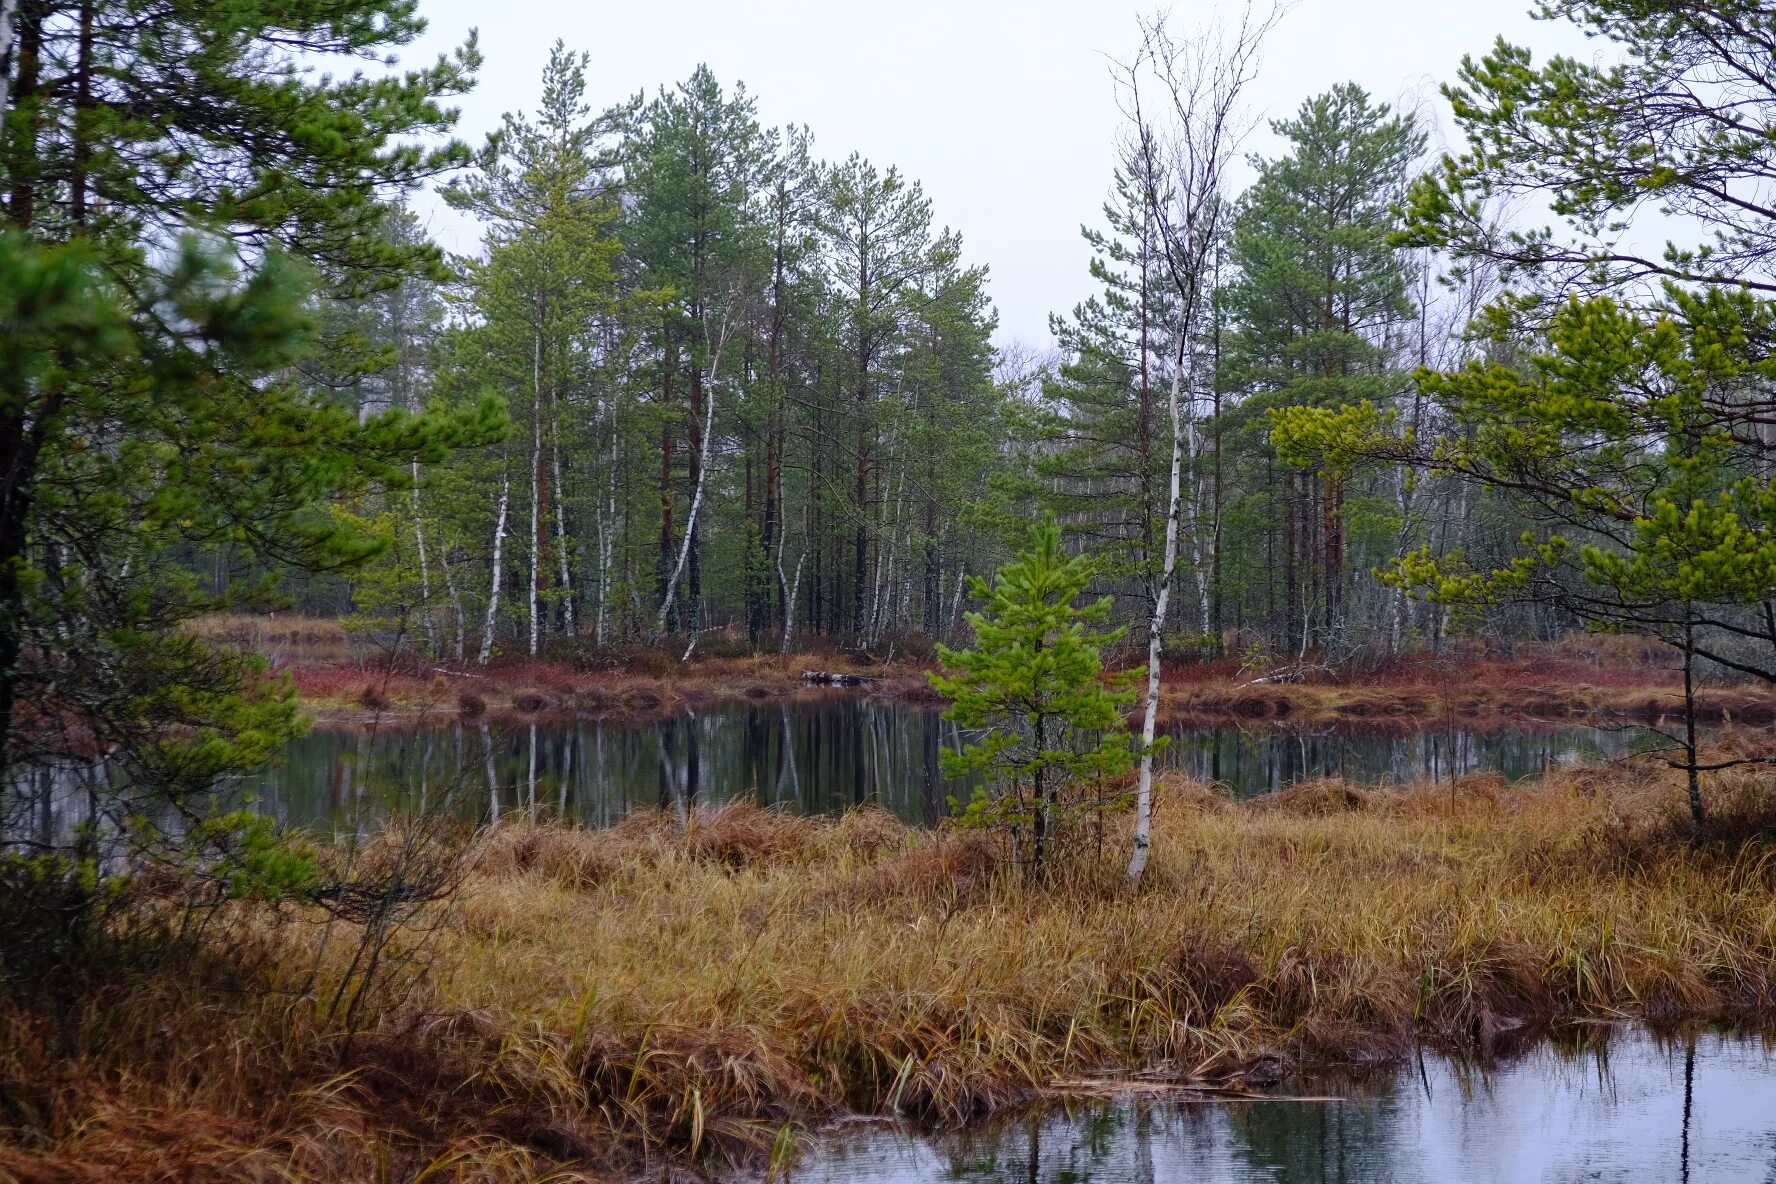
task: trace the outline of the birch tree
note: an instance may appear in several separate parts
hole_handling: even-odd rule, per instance
[[[768,162],[775,156],[776,136],[763,132],[756,118],[755,103],[742,84],[727,93],[706,65],[699,65],[687,80],[660,93],[632,122],[628,156],[633,211],[625,226],[626,240],[648,283],[671,293],[657,311],[660,530],[658,540],[658,598],[663,634],[674,622],[674,609],[694,635],[703,613],[703,542],[690,510],[679,538],[675,502],[680,486],[676,459],[683,444],[684,481],[693,502],[700,502],[709,487],[704,468],[716,450],[713,384],[722,380],[716,346],[740,332],[733,300],[735,281],[762,281],[766,240],[759,201]],[[699,503],[696,520],[707,516]]]
[[[502,579],[502,555],[510,497],[510,482],[509,473],[503,474],[496,522],[492,541],[489,588],[481,645],[478,656],[478,664],[485,666],[490,660],[494,644]]]
[[[1201,456],[1204,382],[1203,363],[1198,344],[1208,307],[1209,280],[1226,210],[1227,170],[1246,128],[1240,114],[1242,94],[1255,76],[1261,42],[1280,15],[1278,8],[1259,10],[1247,5],[1236,26],[1183,40],[1174,39],[1163,16],[1143,23],[1140,50],[1117,71],[1124,114],[1130,125],[1123,151],[1125,170],[1137,179],[1159,230],[1159,250],[1174,304],[1172,375],[1167,398],[1171,445],[1162,563],[1152,601],[1136,801],[1134,845],[1127,873],[1132,881],[1141,878],[1150,856],[1154,746],[1160,693],[1162,641],[1177,567],[1184,463]]]
[[[743,290],[736,286],[713,323],[706,320],[708,369],[702,384],[704,421],[702,425],[691,504],[687,513],[686,525],[677,559],[666,585],[655,629],[656,639],[664,634],[675,603],[679,582],[693,553],[699,519],[702,509],[712,441],[718,377],[720,373],[723,354],[743,313],[745,298]],[[694,605],[689,646],[695,646],[697,626]],[[684,658],[689,659],[691,650],[687,647]]]

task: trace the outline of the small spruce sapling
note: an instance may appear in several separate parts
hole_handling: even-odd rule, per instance
[[[1103,678],[1101,650],[1121,638],[1126,630],[1102,628],[1112,609],[1108,596],[1082,608],[1076,604],[1094,574],[1089,559],[1064,555],[1059,528],[1051,516],[1035,528],[1029,547],[998,572],[992,587],[978,577],[970,581],[972,595],[987,602],[983,610],[966,614],[976,636],[976,649],[959,650],[938,646],[945,673],[929,675],[933,688],[954,702],[945,718],[985,734],[960,752],[943,754],[946,775],[984,774],[987,781],[957,813],[960,825],[1002,828],[1009,833],[1014,858],[1033,874],[1040,874],[1074,821],[1089,814],[1098,818],[1122,796],[1105,793],[1107,786],[1132,768],[1134,758],[1124,712],[1136,693],[1121,681]]]

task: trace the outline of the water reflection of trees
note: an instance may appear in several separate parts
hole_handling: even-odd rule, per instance
[[[851,700],[813,710],[797,705],[747,706],[695,712],[644,725],[598,719],[493,729],[484,723],[460,723],[424,732],[368,734],[317,732],[292,745],[282,765],[247,787],[277,816],[309,825],[337,827],[407,806],[424,785],[472,766],[485,790],[460,805],[466,814],[492,821],[518,810],[535,817],[563,817],[593,825],[607,825],[637,807],[681,810],[742,799],[803,812],[835,812],[855,805],[878,804],[913,822],[930,822],[946,813],[948,795],[968,790],[944,779],[940,758],[944,746],[964,742],[939,712]],[[402,769],[402,781],[386,775]]]
[[[680,810],[741,799],[803,812],[831,812],[866,803],[878,804],[906,820],[923,824],[944,816],[949,797],[967,798],[970,786],[945,780],[940,754],[967,741],[935,708],[892,705],[849,697],[811,704],[729,705],[644,724],[594,719],[499,728],[464,721],[429,731],[364,734],[319,731],[291,745],[283,766],[250,786],[278,816],[313,826],[337,827],[410,805],[427,787],[461,782],[466,769],[481,788],[459,805],[471,817],[495,819],[514,811],[605,826],[637,807]],[[1177,731],[1165,759],[1196,777],[1227,784],[1246,797],[1308,778],[1335,774],[1366,782],[1402,782],[1494,768],[1513,778],[1588,755],[1611,755],[1627,743],[1620,735],[1585,729],[1485,734],[1451,731],[1398,735],[1340,729],[1233,729]]]
[[[1526,1046],[1509,1057],[1461,1061],[1434,1057],[1366,1079],[1316,1083],[1341,1101],[1225,1101],[1097,1103],[1032,1112],[990,1127],[921,1141],[905,1133],[874,1134],[837,1142],[802,1179],[809,1184],[873,1181],[960,1181],[972,1184],[1154,1184],[1174,1180],[1240,1184],[1250,1181],[1343,1184],[1459,1180],[1487,1184],[1526,1179],[1768,1180],[1776,1177],[1776,1134],[1766,1100],[1776,1080],[1776,1059],[1769,1044],[1723,1036],[1578,1029]]]
[[[1509,729],[1490,732],[1444,729],[1397,733],[1376,729],[1277,727],[1183,728],[1173,730],[1166,761],[1197,779],[1227,785],[1240,798],[1269,793],[1301,780],[1330,776],[1345,777],[1365,784],[1443,781],[1472,772],[1494,770],[1513,780],[1579,761],[1618,755],[1628,749],[1628,733],[1595,728]]]

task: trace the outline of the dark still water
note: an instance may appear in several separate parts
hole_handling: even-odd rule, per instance
[[[1434,1057],[1382,1081],[1322,1088],[1334,1100],[1099,1103],[1051,1109],[984,1129],[924,1139],[891,1126],[861,1125],[826,1133],[790,1178],[797,1184],[917,1184],[942,1181],[975,1184],[1327,1184],[1521,1184],[1588,1181],[1706,1184],[1765,1184],[1776,1179],[1776,1053],[1765,1043],[1710,1035],[1670,1043],[1632,1030],[1612,1038],[1603,1051],[1561,1052],[1546,1044],[1511,1064],[1485,1072]]]
[[[743,798],[814,814],[875,802],[911,822],[929,822],[946,814],[948,796],[968,797],[968,786],[945,780],[939,754],[969,740],[933,708],[870,703],[856,696],[836,695],[811,702],[727,705],[654,723],[584,720],[499,728],[467,721],[427,730],[316,731],[290,745],[283,763],[250,786],[263,808],[290,822],[324,829],[362,825],[392,810],[450,802],[484,819],[522,811],[602,825],[634,809],[720,803]],[[1351,729],[1175,729],[1162,761],[1246,796],[1269,792],[1304,778],[1340,774],[1369,784],[1445,778],[1477,770],[1496,770],[1513,780],[1555,765],[1620,754],[1633,742],[1633,731],[1578,728],[1478,733],[1456,729],[1405,734]]]

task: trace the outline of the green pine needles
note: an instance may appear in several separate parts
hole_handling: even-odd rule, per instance
[[[1015,860],[1032,874],[1040,876],[1068,841],[1091,826],[1101,846],[1104,812],[1127,803],[1123,780],[1135,758],[1123,710],[1134,698],[1135,690],[1103,675],[1101,651],[1121,638],[1126,630],[1103,628],[1112,608],[1108,597],[1080,608],[1077,603],[1095,572],[1091,560],[1063,553],[1060,528],[1051,515],[1034,529],[1029,547],[999,571],[991,588],[979,577],[971,581],[971,594],[987,602],[983,610],[966,615],[977,636],[974,650],[938,649],[947,673],[929,675],[933,688],[954,702],[946,717],[963,727],[986,732],[959,753],[944,753],[945,772],[952,778],[983,773],[986,781],[958,813],[959,824],[1003,829]]]

